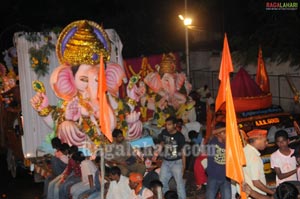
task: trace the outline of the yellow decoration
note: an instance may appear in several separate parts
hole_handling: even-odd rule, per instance
[[[129,104],[133,106],[136,106],[137,104],[137,103],[134,99],[130,98],[129,97],[127,101],[128,103]]]
[[[161,111],[157,114],[159,114],[159,118],[157,120],[157,127],[159,127],[159,128],[164,126],[165,124],[166,119],[169,117],[169,114],[167,114],[162,111]]]
[[[83,99],[82,95],[80,94],[78,94],[79,102],[80,105],[86,109],[89,113],[91,116],[93,113],[93,109],[90,104],[89,105],[88,99]]]
[[[140,109],[142,120],[143,118],[144,122],[147,117],[147,109],[149,109],[145,106],[141,106]]]
[[[151,66],[148,62],[148,60],[145,56],[142,60],[141,68],[139,72],[137,73],[134,71],[131,65],[128,66],[130,72],[132,76],[130,77],[134,76],[138,76],[140,80],[141,79],[144,79],[147,75],[148,74],[151,72],[153,72],[153,70]]]
[[[131,77],[128,84],[128,88],[131,89],[132,89],[134,85],[136,85],[139,80],[140,80],[140,76],[138,74],[136,75],[131,76]]]
[[[99,25],[94,22],[85,20],[80,21],[76,21],[68,25],[61,33],[58,39],[56,50],[57,55],[59,59],[60,63],[64,64],[66,63],[74,66],[82,64],[97,65],[100,61],[100,54],[102,53],[105,60],[110,60],[110,49],[111,51],[110,41],[106,33]],[[95,29],[101,32],[104,37],[104,39],[107,43],[108,46],[106,50],[104,45],[95,32]],[[70,33],[70,31],[74,31],[75,29],[75,34]],[[63,46],[65,42],[67,45]]]
[[[181,105],[179,109],[177,110],[176,115],[177,118],[182,118],[184,114],[188,111],[189,111],[195,106],[195,102],[193,101],[186,103]]]
[[[32,86],[34,90],[35,91],[41,93],[46,93],[45,87],[43,83],[43,82],[36,80],[32,82]]]
[[[38,113],[40,116],[45,117],[49,115],[51,111],[52,113],[53,109],[51,106],[48,106],[44,108],[40,111]]]
[[[170,73],[172,74],[176,72],[176,59],[174,55],[175,54],[170,53],[166,55],[164,53],[162,59],[162,60],[160,64],[159,70],[159,74],[162,75],[165,73]]]
[[[145,56],[142,60],[141,70],[140,70],[139,74],[143,80],[147,75],[148,73],[153,72],[153,70],[151,66],[148,62],[148,60]]]
[[[17,75],[15,73],[13,69],[10,69],[7,75],[8,78],[11,79],[17,79]]]

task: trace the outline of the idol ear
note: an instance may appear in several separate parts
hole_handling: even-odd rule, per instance
[[[108,92],[114,96],[118,97],[119,88],[122,84],[123,83],[122,81],[126,76],[124,71],[122,67],[116,63],[111,62],[107,62],[107,67],[105,71],[106,77],[107,86]]]
[[[156,72],[150,72],[144,79],[144,83],[155,93],[159,92],[162,87],[162,81],[160,75]]]
[[[55,69],[51,75],[50,80],[50,84],[57,97],[67,101],[71,100],[77,93],[77,89],[75,83],[74,76],[71,69],[71,66],[67,65],[61,65]]]

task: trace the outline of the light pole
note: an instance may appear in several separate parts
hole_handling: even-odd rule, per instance
[[[183,17],[182,15],[177,16],[182,20],[185,27],[185,46],[186,62],[186,66],[187,80],[190,81],[190,72],[189,55],[189,43],[188,26],[190,26],[192,23],[192,19],[187,17]]]

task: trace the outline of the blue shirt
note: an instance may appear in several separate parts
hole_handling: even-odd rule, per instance
[[[218,180],[225,180],[226,178],[225,161],[226,163],[225,154],[225,143],[223,143],[219,142],[217,138],[215,137],[208,143],[208,147],[209,147],[207,152],[208,158],[208,163],[206,171],[207,172],[208,178],[212,178]]]

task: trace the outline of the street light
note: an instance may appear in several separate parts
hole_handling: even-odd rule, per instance
[[[190,81],[190,72],[189,55],[189,41],[188,32],[188,28],[192,23],[192,19],[188,17],[183,17],[182,15],[178,15],[179,19],[182,20],[185,27],[185,43],[186,59],[186,66],[187,80]]]

